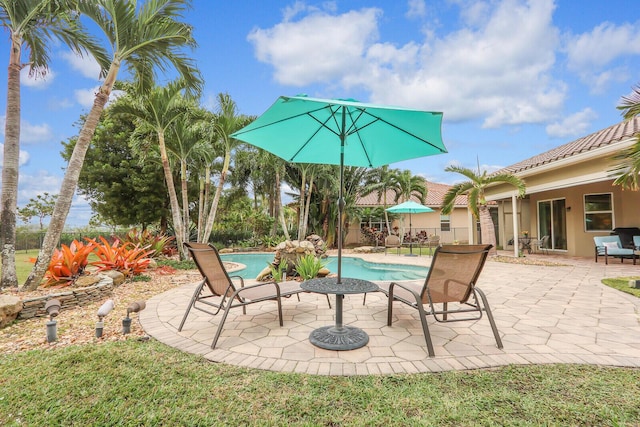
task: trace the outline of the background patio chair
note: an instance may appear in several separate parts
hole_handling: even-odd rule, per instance
[[[398,301],[418,310],[430,358],[435,356],[427,322],[427,315],[433,315],[437,322],[450,322],[481,319],[483,311],[487,314],[498,348],[504,348],[485,294],[476,286],[476,282],[483,268],[489,251],[492,245],[444,245],[436,248],[428,274],[424,283],[408,282],[399,283],[391,282],[387,288],[380,286],[382,292],[386,293],[388,297],[388,326],[392,325],[393,315],[392,311],[394,301]]]
[[[548,254],[549,245],[550,241],[550,236],[548,235],[544,235],[537,243],[536,245],[538,249],[539,250],[543,252],[541,253]]]
[[[620,258],[622,263],[625,258],[632,258],[634,266],[636,263],[636,255],[634,249],[623,248],[621,243],[620,236],[616,235],[611,235],[607,236],[594,236],[595,250],[595,261],[597,262],[599,256],[605,256],[605,264],[608,264],[608,257]]]
[[[388,235],[385,239],[385,256],[386,254],[388,249],[392,249],[395,248],[399,256],[402,245],[401,241],[399,236],[395,235]]]
[[[244,286],[244,280],[239,276],[229,276],[226,270],[217,250],[213,246],[200,243],[184,243],[202,275],[203,279],[197,286],[177,331],[182,330],[191,308],[196,309],[215,316],[222,310],[224,310],[220,323],[210,348],[215,348],[230,309],[236,307],[242,307],[245,314],[247,305],[268,300],[275,300],[277,304],[279,323],[283,326],[281,298],[304,292],[297,281],[291,281],[278,283],[274,282],[267,282],[249,286]]]
[[[638,236],[633,236],[633,242],[634,250],[639,251],[640,249],[640,235],[636,235]]]

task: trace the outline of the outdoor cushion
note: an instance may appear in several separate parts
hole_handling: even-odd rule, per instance
[[[619,247],[617,242],[603,242],[603,245],[608,249],[618,249]]]

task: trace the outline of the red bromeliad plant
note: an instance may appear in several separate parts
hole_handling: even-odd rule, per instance
[[[146,247],[141,247],[130,242],[123,243],[117,239],[111,244],[103,237],[98,237],[102,241],[102,245],[92,239],[87,239],[95,244],[94,252],[101,259],[90,264],[98,267],[98,271],[113,270],[119,271],[128,277],[140,274],[147,269],[151,261],[149,256],[154,252]]]
[[[52,286],[63,287],[70,286],[84,271],[88,263],[88,258],[95,248],[94,242],[87,244],[74,240],[69,246],[62,244],[60,249],[55,249],[47,271],[44,277],[43,287],[54,287]]]

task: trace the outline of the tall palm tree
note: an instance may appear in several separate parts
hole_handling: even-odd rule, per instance
[[[370,170],[367,176],[365,187],[361,196],[366,196],[374,192],[377,193],[377,203],[383,203],[383,208],[386,227],[388,234],[391,230],[388,213],[386,209],[388,205],[387,195],[388,191],[398,187],[398,181],[400,173],[400,169],[390,169],[388,165],[384,165],[384,166],[376,168]]]
[[[210,210],[208,214],[201,242],[208,242],[212,231],[217,209],[231,161],[231,156],[232,152],[241,141],[234,139],[229,135],[250,123],[253,118],[238,114],[236,104],[227,93],[220,93],[217,98],[218,110],[212,123],[212,132],[215,137],[215,144],[220,145],[224,150],[224,159],[219,181]]]
[[[640,133],[636,137],[636,141],[632,146],[615,156],[614,158],[620,162],[612,171],[619,176],[614,180],[614,184],[635,191],[640,190],[640,184],[639,180],[640,174]],[[622,97],[622,101],[617,108],[622,111],[623,116],[625,120],[630,120],[640,114],[640,85],[634,86],[632,94],[628,96]]]
[[[395,176],[395,187],[392,188],[396,195],[395,200],[397,202],[402,202],[409,201],[414,194],[422,204],[424,203],[427,193],[427,189],[425,181],[422,177],[412,174],[410,170],[403,170]]]
[[[23,67],[29,66],[31,74],[44,75],[48,72],[49,48],[55,40],[60,40],[67,45],[77,54],[91,53],[105,70],[108,63],[105,51],[101,48],[97,41],[84,30],[70,12],[71,2],[47,0],[0,0],[0,26],[8,30],[10,40],[5,127],[4,154],[2,172],[2,190],[0,214],[0,246],[2,250],[2,273],[0,281],[0,288],[18,286],[15,264],[16,220],[19,166],[21,106],[20,95],[20,72]],[[29,53],[28,61],[23,62],[22,55],[23,47]]]
[[[131,135],[132,142],[137,146],[141,142],[148,143],[148,134],[152,133],[158,145],[161,162],[168,191],[174,231],[178,248],[182,258],[186,257],[182,243],[186,241],[185,228],[183,221],[167,147],[167,134],[172,124],[183,119],[188,110],[182,95],[189,85],[183,80],[176,80],[163,87],[154,87],[143,92],[138,92],[134,86],[126,86],[129,91],[125,98],[114,103],[110,108],[112,114],[119,114],[128,115],[136,118],[137,124],[136,132]]]
[[[480,222],[482,243],[494,245],[489,253],[493,255],[497,254],[496,247],[496,239],[495,230],[485,195],[485,191],[488,186],[494,184],[505,183],[516,187],[520,198],[526,194],[526,187],[524,181],[512,174],[507,173],[490,175],[485,171],[481,174],[479,169],[477,173],[470,169],[456,166],[449,166],[444,170],[448,172],[455,172],[463,175],[470,180],[452,186],[445,195],[441,206],[441,210],[444,215],[450,215],[454,208],[456,197],[466,195],[468,199],[468,208]]]
[[[172,66],[189,87],[199,91],[202,84],[199,73],[192,60],[182,53],[182,49],[189,46],[195,47],[191,26],[180,21],[185,10],[191,3],[187,0],[149,0],[138,7],[137,1],[119,0],[93,0],[91,1],[77,1],[78,11],[97,25],[103,33],[112,51],[112,59],[104,81],[96,94],[93,105],[80,132],[61,185],[61,189],[50,224],[34,267],[25,284],[25,289],[35,289],[43,277],[63,229],[71,204],[85,156],[101,115],[112,91],[121,67],[127,67],[141,88],[152,88],[156,70],[165,71],[168,66]]]

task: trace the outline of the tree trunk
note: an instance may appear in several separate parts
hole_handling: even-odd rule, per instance
[[[491,216],[489,208],[485,205],[478,205],[481,234],[481,239],[483,244],[489,244],[494,245],[489,252],[489,255],[497,255],[496,244],[496,238],[494,225]]]
[[[0,214],[0,238],[2,265],[2,270],[0,282],[0,289],[10,287],[18,287],[15,260],[16,226],[17,198],[18,191],[20,127],[21,116],[20,103],[20,74],[21,66],[20,62],[22,38],[18,35],[12,35],[8,75],[7,103],[5,121],[5,129],[4,152],[2,175],[2,194]]]
[[[298,217],[298,231],[297,238],[299,241],[304,239],[303,233],[304,233],[303,225],[304,221],[304,211],[306,192],[306,166],[302,164],[302,175],[301,184],[299,192],[300,194],[299,198]]]
[[[158,135],[159,147],[162,165],[169,195],[172,218],[179,255],[182,260],[187,259],[183,243],[185,242],[183,223],[181,219],[181,213],[174,181],[168,157],[166,146],[164,132],[159,130]]]
[[[100,119],[101,114],[109,98],[119,70],[119,62],[114,61],[104,82],[96,96],[93,105],[81,130],[68,164],[61,186],[61,190],[57,199],[51,219],[35,264],[24,286],[24,290],[33,290],[38,287],[49,265],[53,252],[57,245],[68,215],[86,154]]]
[[[278,211],[278,215],[282,228],[284,236],[286,240],[290,240],[290,238],[284,215],[284,210],[282,206],[281,195],[281,184],[279,167],[276,168],[275,185],[276,189],[275,194],[275,198],[276,210]]]
[[[181,189],[182,197],[183,233],[185,240],[188,241],[190,236],[190,232],[189,203],[188,193],[187,170],[187,165],[185,159],[180,162],[181,166]]]
[[[210,212],[208,216],[202,243],[206,243],[209,239],[211,234],[217,210],[218,205],[221,195],[226,178],[230,163],[230,152],[226,150],[220,177],[220,179],[215,193]]]

